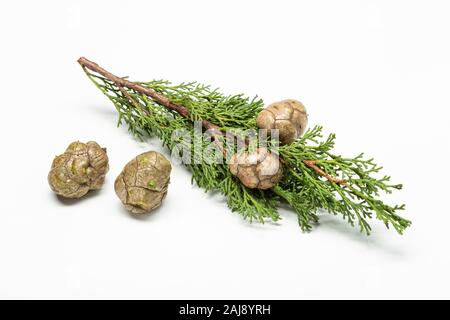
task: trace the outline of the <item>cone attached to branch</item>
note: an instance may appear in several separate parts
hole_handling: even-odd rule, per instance
[[[252,152],[241,152],[243,153],[233,155],[230,162],[229,167],[232,174],[238,177],[242,184],[249,188],[256,188],[264,190],[272,188],[275,185],[281,180],[283,171],[281,163],[277,155],[267,150],[267,148],[259,148]]]
[[[265,129],[269,130],[274,129],[278,129],[280,142],[283,144],[287,144],[291,143],[301,136],[305,132],[308,120],[306,109],[302,103],[293,99],[289,99],[270,104],[270,105],[259,113],[256,119],[257,126],[261,129]]]
[[[390,176],[380,177],[376,174],[382,169],[373,160],[364,158],[362,154],[355,157],[343,157],[333,153],[335,135],[331,134],[323,140],[322,127],[317,126],[305,132],[307,121],[306,110],[300,102],[291,99],[272,104],[263,110],[263,101],[257,98],[251,99],[241,94],[228,96],[222,94],[216,89],[193,82],[174,85],[167,81],[134,82],[118,77],[85,58],[77,60],[89,78],[114,104],[119,114],[119,122],[125,121],[134,135],[142,139],[151,136],[158,136],[171,151],[178,150],[178,141],[171,138],[180,130],[185,130],[192,138],[195,134],[193,121],[200,121],[204,130],[212,135],[211,143],[220,143],[226,134],[255,129],[278,129],[282,144],[277,152],[279,159],[274,159],[274,154],[263,150],[236,155],[234,164],[199,162],[184,163],[192,173],[194,182],[206,190],[217,190],[224,195],[229,207],[251,221],[279,220],[278,206],[282,202],[289,204],[297,214],[301,230],[310,230],[318,220],[319,210],[342,215],[349,224],[359,226],[361,231],[369,234],[371,229],[368,220],[373,217],[401,233],[412,223],[397,213],[404,209],[403,205],[388,205],[378,197],[382,191],[389,193],[403,187],[398,184],[390,184]],[[252,164],[253,158],[260,161]],[[262,169],[274,169],[267,172]],[[193,142],[187,145],[192,147]]]

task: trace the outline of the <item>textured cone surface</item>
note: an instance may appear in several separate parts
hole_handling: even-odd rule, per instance
[[[230,162],[229,166],[231,173],[239,178],[243,185],[249,188],[267,189],[271,188],[282,179],[282,166],[277,155],[271,153],[265,148],[259,148],[253,152],[245,152],[233,155]]]
[[[101,148],[96,142],[92,141],[85,143],[77,141],[71,143],[63,154],[55,157],[52,164],[51,169],[48,175],[48,181],[51,188],[55,193],[63,197],[70,198],[79,198],[85,195],[90,190],[96,190],[101,188],[105,180],[105,176],[109,169],[108,158],[105,149]]]
[[[170,162],[161,154],[154,151],[149,151],[138,156],[129,162],[127,164],[115,181],[115,192],[126,208],[131,212],[140,214],[152,211],[160,206],[167,193],[168,185],[170,180],[171,166]]]
[[[268,130],[275,129],[279,129],[279,139],[282,144],[288,144],[292,142],[302,135],[306,129],[307,123],[307,116],[306,109],[302,103],[293,99],[289,99],[270,104],[270,105],[259,113],[256,120],[259,128]]]

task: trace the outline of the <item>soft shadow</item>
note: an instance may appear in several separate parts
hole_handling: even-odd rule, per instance
[[[85,108],[91,110],[88,112],[95,112],[104,116],[112,117],[116,118],[118,117],[118,113],[113,104],[109,104],[104,105],[92,105],[90,106],[86,105]]]
[[[277,221],[269,220],[264,221],[264,223],[258,222],[260,221],[255,221],[255,220],[251,222],[247,219],[248,220],[244,220],[242,216],[237,214],[237,218],[241,220],[242,223],[246,228],[258,230],[268,230],[269,227],[280,227],[283,225],[278,221],[281,221],[281,219]]]
[[[154,210],[146,213],[141,214],[133,213],[129,211],[120,203],[117,205],[120,206],[119,210],[122,214],[132,218],[132,219],[142,221],[150,221],[153,219],[155,219],[155,217],[161,209],[161,206]]]
[[[77,199],[65,198],[61,196],[54,194],[54,198],[56,198],[58,202],[64,205],[69,206],[79,203],[83,201],[87,201],[87,200],[98,196],[99,195],[101,190],[91,190],[85,195],[80,198]]]
[[[360,231],[358,226],[353,227],[350,225],[339,216],[335,216],[327,213],[324,213],[319,215],[320,220],[317,226],[323,229],[327,229],[353,241],[357,241],[365,245],[369,248],[373,248],[377,250],[380,250],[388,254],[399,257],[403,257],[407,254],[402,250],[398,249],[393,242],[388,243],[386,238],[380,236],[380,233],[377,233],[377,228],[373,228],[372,233],[368,236]],[[373,219],[369,222],[373,225],[380,221]],[[390,232],[395,232],[395,230],[390,230]]]
[[[222,195],[220,191],[215,189],[206,192],[195,184],[193,185],[204,193],[205,201],[213,201],[229,210],[235,218],[240,220],[243,226],[250,228],[257,229],[267,229],[268,226],[281,226],[280,220],[278,221],[273,221],[268,219],[262,223],[258,221],[254,220],[251,223],[249,219],[244,220],[243,216],[236,212],[233,212],[228,208],[226,196]]]

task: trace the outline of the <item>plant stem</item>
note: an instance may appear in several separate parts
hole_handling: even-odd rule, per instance
[[[187,108],[177,103],[171,102],[169,98],[159,93],[152,89],[119,77],[113,74],[101,67],[96,63],[84,57],[78,58],[78,62],[84,69],[86,68],[103,76],[116,84],[119,89],[132,104],[137,108],[137,104],[123,88],[127,88],[150,97],[152,99],[157,103],[167,108],[176,112],[185,118],[190,119],[190,113]],[[304,160],[305,165],[313,170],[317,173],[331,182],[340,185],[345,185],[345,181],[332,176],[328,174],[317,166],[315,161],[311,160]],[[201,120],[203,129],[209,130],[214,140],[214,141],[218,142],[216,138],[223,137],[223,133],[220,129],[220,127],[206,120]],[[223,153],[225,149],[219,145]],[[239,140],[241,139],[236,136]]]
[[[346,181],[332,176],[327,173],[320,168],[316,165],[316,161],[312,160],[304,160],[303,163],[307,166],[312,169],[320,175],[328,180],[333,183],[346,186]]]
[[[141,85],[116,76],[101,67],[96,63],[91,61],[84,57],[78,58],[78,63],[83,67],[95,72],[114,82],[118,87],[125,87],[127,88],[148,96],[153,99],[157,103],[166,107],[171,110],[175,111],[184,117],[189,119],[189,110],[185,107],[179,104],[171,102],[168,98],[152,89]],[[223,135],[222,134],[218,125],[213,124],[206,120],[202,120],[202,125],[206,130],[210,130],[214,135],[217,134]]]

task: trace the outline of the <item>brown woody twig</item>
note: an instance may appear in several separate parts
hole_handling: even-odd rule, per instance
[[[95,72],[114,82],[125,97],[136,107],[138,106],[135,100],[123,88],[127,88],[148,96],[157,103],[167,108],[176,112],[185,118],[189,118],[190,114],[189,110],[185,107],[179,104],[172,102],[165,96],[152,89],[116,76],[101,67],[96,63],[91,61],[84,57],[78,58],[78,63],[83,67]],[[327,173],[317,166],[315,160],[303,160],[304,164],[329,181],[341,185],[346,185],[345,181],[332,176]],[[217,138],[219,137],[223,137],[223,133],[220,129],[220,127],[206,120],[202,120],[202,127],[210,132],[215,142],[219,142]],[[219,146],[223,152],[225,151],[221,145]],[[147,111],[141,108],[139,108],[142,110]]]
[[[347,185],[345,180],[340,179],[330,175],[323,170],[317,166],[316,161],[312,160],[304,160],[303,163],[308,167],[312,169],[316,172],[321,176],[324,177],[331,182],[334,183],[341,185]]]

